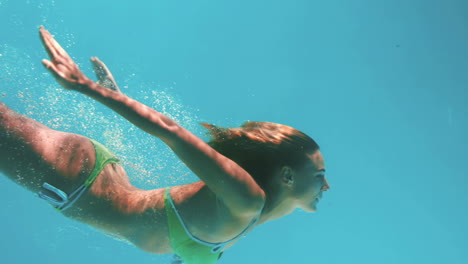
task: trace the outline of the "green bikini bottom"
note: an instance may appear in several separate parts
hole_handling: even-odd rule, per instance
[[[44,183],[41,190],[38,194],[39,197],[47,201],[60,212],[68,208],[82,196],[89,187],[92,184],[103,169],[108,163],[119,163],[120,161],[113,153],[100,143],[94,140],[90,139],[94,147],[96,156],[95,165],[90,175],[85,182],[69,195],[57,188],[47,183]]]

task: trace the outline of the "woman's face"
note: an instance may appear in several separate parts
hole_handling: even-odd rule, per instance
[[[315,212],[317,204],[322,197],[322,193],[330,188],[330,186],[325,177],[325,166],[323,157],[320,151],[317,151],[312,154],[307,154],[308,160],[301,168],[295,170],[294,181],[294,193],[299,207],[308,212]]]

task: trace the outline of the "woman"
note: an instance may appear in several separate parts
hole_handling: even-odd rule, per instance
[[[147,252],[158,254],[174,252],[189,264],[200,264],[215,263],[222,252],[255,226],[288,214],[298,207],[310,212],[315,211],[317,202],[329,187],[325,177],[324,161],[317,144],[309,137],[297,130],[287,126],[265,122],[249,122],[238,128],[224,129],[207,124],[203,124],[210,132],[212,140],[206,143],[167,117],[121,93],[111,74],[104,64],[96,58],[91,58],[99,82],[94,82],[87,78],[46,29],[40,27],[40,36],[51,60],[42,60],[45,66],[65,89],[76,91],[95,99],[118,113],[136,126],[166,143],[201,181],[185,185],[153,190],[141,190],[131,185],[124,169],[114,155],[100,143],[79,135],[56,131],[17,113],[0,102],[0,171],[16,183],[38,194],[66,216],[94,227],[110,235],[127,241]]]

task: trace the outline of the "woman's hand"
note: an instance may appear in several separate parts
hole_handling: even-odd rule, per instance
[[[42,25],[39,30],[41,39],[46,50],[50,58],[50,61],[45,59],[41,61],[43,64],[55,78],[58,83],[66,89],[71,90],[80,91],[85,88],[87,83],[91,82],[79,69],[75,63],[67,53],[46,29]]]
[[[41,26],[40,29],[40,36],[44,46],[51,60],[41,60],[44,65],[52,74],[60,85],[69,90],[82,91],[87,88],[91,80],[85,76],[67,53],[46,29]],[[107,88],[116,92],[120,92],[120,91],[111,73],[105,64],[96,57],[91,57],[91,61],[98,80],[97,85]]]
[[[110,71],[105,64],[96,57],[91,57],[91,61],[93,66],[94,71],[98,80],[98,84],[104,87],[112,90],[117,92],[121,92],[115,81]]]

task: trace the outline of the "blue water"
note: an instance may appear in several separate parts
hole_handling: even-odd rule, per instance
[[[188,1],[108,1],[0,0],[0,100],[16,110],[57,129],[86,135],[105,143],[125,161],[133,183],[145,189],[196,181],[195,177],[158,141],[137,130],[110,111],[81,95],[62,90],[39,62],[46,56],[38,37],[37,28],[42,24],[53,33],[88,75],[93,76],[88,57],[96,55],[110,67],[123,92],[169,115],[198,135],[204,136],[198,122],[209,122],[224,126],[236,126],[248,120],[277,122],[293,126],[309,134],[321,145],[327,167],[327,176],[332,188],[326,193],[315,215],[299,211],[259,227],[226,252],[219,264],[242,263],[382,263],[412,264],[417,263],[468,263],[468,205],[466,161],[468,157],[468,2],[461,0],[408,0],[256,1],[220,1],[210,0]],[[0,263],[169,263],[170,256],[151,255],[61,216],[32,194],[16,186],[4,177],[0,177]]]

